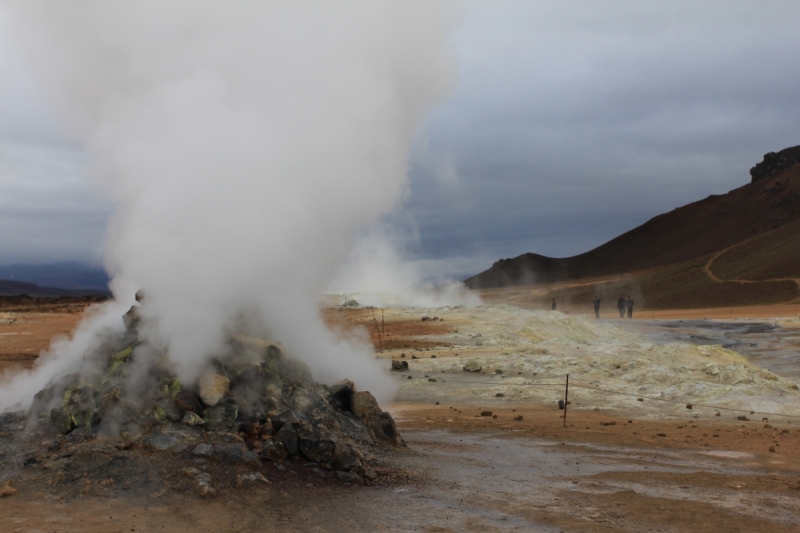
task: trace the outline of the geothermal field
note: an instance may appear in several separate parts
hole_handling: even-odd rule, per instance
[[[571,2],[187,0],[0,0],[0,533],[156,532],[691,533],[800,531],[800,149],[797,144],[798,6],[791,2]]]
[[[796,531],[800,514],[800,407],[796,355],[800,340],[800,323],[796,316],[726,320],[598,320],[585,314],[529,310],[505,305],[451,306],[428,308],[364,308],[351,304],[320,309],[331,330],[371,339],[379,364],[393,377],[395,399],[377,408],[371,395],[342,386],[321,387],[268,341],[239,337],[229,358],[215,362],[217,383],[181,388],[172,376],[151,371],[151,389],[128,401],[113,375],[133,372],[134,361],[118,363],[129,337],[116,338],[104,377],[83,376],[58,390],[42,415],[40,394],[29,411],[3,414],[0,436],[2,531],[146,531],[164,528],[175,531],[250,531],[266,527],[274,531],[623,531]],[[51,308],[42,302],[36,306],[7,305],[2,313],[3,362],[32,366],[14,355],[35,348],[24,333],[49,328],[54,335],[86,302]],[[88,412],[75,395],[92,386],[95,396]],[[696,336],[699,321],[719,334],[715,338]],[[767,352],[775,363],[776,373],[757,364]],[[564,400],[567,373],[570,380],[565,423],[559,400]],[[117,404],[116,427],[103,422],[113,411]],[[762,345],[764,354],[734,351]],[[80,418],[86,412],[100,419],[86,422]],[[109,401],[102,388],[117,392]]]

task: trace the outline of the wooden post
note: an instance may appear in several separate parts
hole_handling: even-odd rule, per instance
[[[569,375],[567,373],[566,380],[565,398],[564,403],[564,420],[563,427],[565,427],[567,418],[568,400]]]

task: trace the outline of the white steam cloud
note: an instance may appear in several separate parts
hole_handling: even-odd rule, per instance
[[[339,339],[323,325],[317,301],[338,264],[346,258],[352,235],[394,208],[406,190],[408,150],[425,111],[445,94],[453,76],[446,41],[452,18],[449,4],[437,2],[288,2],[244,1],[229,2],[95,1],[45,2],[27,0],[5,4],[15,16],[9,27],[70,135],[86,146],[94,161],[92,177],[117,204],[107,236],[106,257],[116,299],[130,303],[135,289],[146,288],[145,318],[152,319],[148,342],[167,353],[181,380],[193,382],[209,358],[222,351],[227,331],[237,326],[243,314],[264,334],[283,343],[290,355],[309,363],[316,378],[328,382],[345,377],[386,399],[393,386],[364,343]],[[63,358],[63,364],[44,364],[21,377],[0,398],[0,410],[29,399],[53,375],[75,358],[82,346],[58,347],[48,360]],[[107,309],[108,316],[119,317],[120,304]]]
[[[461,282],[439,274],[424,261],[407,259],[404,253],[408,242],[413,239],[408,235],[383,225],[375,225],[359,236],[349,255],[348,260],[337,269],[327,289],[339,298],[355,299],[360,305],[382,307],[434,307],[460,305],[474,306],[482,304],[480,297],[466,288]]]

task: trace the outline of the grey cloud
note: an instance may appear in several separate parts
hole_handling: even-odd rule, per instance
[[[554,2],[546,3],[472,3],[455,41],[461,61],[460,84],[452,98],[431,114],[425,134],[432,154],[440,152],[452,158],[460,182],[457,191],[446,190],[421,167],[414,168],[412,195],[404,210],[418,219],[420,237],[417,257],[457,257],[478,253],[506,257],[530,251],[559,256],[581,253],[674,207],[741,186],[749,181],[748,171],[764,153],[800,143],[797,89],[800,84],[800,37],[795,26],[800,10],[797,3],[663,2]]]

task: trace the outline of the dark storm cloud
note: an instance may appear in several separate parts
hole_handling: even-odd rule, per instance
[[[431,112],[412,156],[412,186],[408,203],[389,221],[410,229],[412,254],[438,273],[467,275],[487,267],[495,260],[531,251],[560,257],[584,252],[672,208],[741,186],[749,181],[748,171],[766,152],[800,144],[800,42],[798,2],[669,2],[558,1],[546,2],[467,2],[462,26],[453,35],[453,48],[460,64],[459,79],[453,94]],[[8,182],[8,150],[0,174],[2,200],[0,262],[27,258],[97,258],[109,207],[80,180],[73,156],[43,148],[61,142],[32,85],[0,45],[0,142],[28,144],[44,151],[24,164],[51,177],[51,181]]]
[[[413,193],[405,209],[418,221],[420,239],[417,254],[422,257],[486,256],[495,259],[531,251],[558,256],[580,253],[677,206],[741,186],[749,181],[748,171],[764,153],[800,143],[798,95],[800,84],[800,35],[796,30],[800,4],[785,2],[755,3],[731,2],[557,2],[548,3],[470,3],[463,26],[454,39],[461,61],[460,83],[453,97],[431,114],[426,133],[428,158],[444,155],[452,161],[457,179],[442,183],[427,164],[413,170]]]

